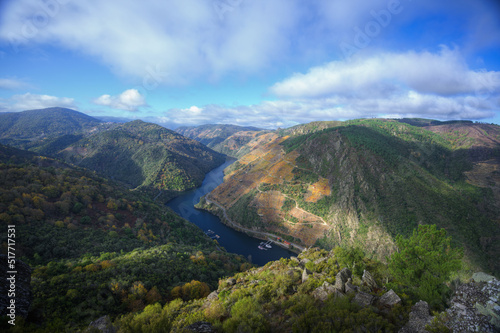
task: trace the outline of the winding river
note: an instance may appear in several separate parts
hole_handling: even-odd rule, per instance
[[[229,160],[207,174],[201,186],[174,199],[165,204],[178,214],[196,225],[204,231],[212,230],[215,234],[221,236],[217,240],[220,245],[230,252],[242,255],[250,259],[252,263],[259,265],[264,265],[270,261],[277,260],[283,257],[287,258],[296,254],[273,244],[271,249],[263,250],[257,248],[262,241],[235,230],[223,224],[218,217],[211,214],[205,211],[195,209],[193,205],[197,204],[202,196],[210,192],[223,182],[223,170],[228,166],[234,162],[234,160]]]

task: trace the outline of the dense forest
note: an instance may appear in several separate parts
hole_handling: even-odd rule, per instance
[[[113,182],[97,176],[94,172],[71,166],[55,160],[4,146],[0,146],[0,220],[3,225],[12,224],[16,226],[17,238],[21,240],[16,247],[16,257],[33,267],[32,280],[32,290],[34,297],[29,320],[36,328],[52,332],[75,329],[105,314],[114,316],[144,308],[147,304],[179,298],[186,300],[206,296],[210,290],[217,287],[219,278],[250,266],[243,258],[224,252],[198,228],[174,214],[166,208],[151,201],[148,196],[128,189]],[[2,233],[2,253],[7,251],[6,233]]]

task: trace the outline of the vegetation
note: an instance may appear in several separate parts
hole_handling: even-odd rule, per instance
[[[451,238],[446,236],[446,232],[444,229],[438,230],[435,225],[421,225],[414,230],[412,236],[406,239],[399,235],[396,241],[399,251],[391,256],[388,267],[395,280],[402,284],[402,289],[435,306],[443,305],[447,289],[444,283],[449,280],[451,273],[458,271],[461,267],[462,249],[456,249],[451,247]]]
[[[252,140],[253,136],[243,132],[263,132],[261,129],[249,126],[245,127],[226,124],[210,124],[192,127],[180,127],[176,129],[177,132],[189,138],[196,140],[210,148],[218,152],[234,157],[242,156],[239,153],[239,149]]]
[[[132,311],[142,310],[147,304],[162,303],[179,297],[186,301],[206,296],[209,291],[217,287],[219,278],[238,271],[246,261],[238,256],[223,252],[199,229],[137,191],[132,192],[87,170],[73,167],[58,161],[0,145],[0,221],[4,224],[16,224],[16,239],[23,240],[16,243],[16,256],[33,267],[32,288],[34,299],[30,314],[32,321],[43,325],[27,324],[26,332],[33,328],[55,332],[76,329],[103,315],[115,316]],[[6,234],[2,234],[1,241],[3,254],[7,249]]]
[[[0,114],[0,139],[28,140],[28,142],[35,139],[40,140],[46,138],[56,137],[67,134],[82,133],[100,125],[101,121],[94,118],[73,110],[55,107],[38,110],[31,110],[22,112],[4,113]]]
[[[67,161],[98,172],[103,175],[124,182],[133,188],[140,187],[175,192],[184,191],[200,185],[206,173],[213,168],[223,163],[224,157],[195,141],[187,139],[176,133],[158,125],[147,123],[137,120],[85,138],[81,140],[56,155]]]

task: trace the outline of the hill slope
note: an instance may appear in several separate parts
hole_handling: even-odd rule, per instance
[[[11,113],[0,113],[0,139],[39,140],[48,137],[54,137],[66,134],[72,134],[79,133],[90,130],[101,123],[101,121],[82,113],[70,109],[56,107],[50,108]]]
[[[157,125],[137,120],[132,122],[119,125],[109,130],[89,136],[71,145],[56,155],[64,160],[86,168],[94,170],[105,176],[113,178],[124,182],[133,188],[140,187],[148,187],[175,192],[187,190],[199,186],[207,172],[224,162],[224,156],[208,148],[196,141],[184,137],[179,134]]]
[[[500,232],[499,168],[500,164],[500,127],[492,125],[472,124],[446,124],[432,128],[417,127],[391,120],[359,120],[307,134],[283,137],[275,133],[266,134],[249,143],[250,151],[230,168],[224,182],[209,195],[210,199],[222,205],[233,222],[259,230],[265,230],[309,246],[315,244],[327,248],[339,245],[354,245],[362,247],[368,255],[383,258],[395,250],[393,237],[399,234],[407,235],[419,224],[436,224],[447,229],[456,241],[466,245],[468,259],[485,269],[496,272],[500,270],[498,263]],[[470,137],[470,131],[476,133],[479,137]]]
[[[245,260],[237,256],[224,252],[197,227],[173,213],[162,205],[158,205],[136,191],[130,191],[87,170],[73,167],[59,161],[0,145],[0,220],[3,225],[15,225],[16,235],[15,256],[33,267],[32,286],[34,298],[29,317],[37,329],[54,332],[73,331],[104,315],[112,316],[142,309],[147,304],[168,300],[179,294],[174,289],[185,286],[185,300],[206,296],[210,289],[216,288],[219,278],[238,271]],[[7,233],[1,233],[2,253],[7,253]],[[27,333],[31,329],[20,330]]]
[[[260,135],[262,130],[254,127],[244,127],[233,125],[218,124],[220,125],[204,125],[192,127],[181,127],[175,130],[180,134],[198,141],[212,149],[221,153],[234,157],[240,157],[239,149],[253,139],[256,135]]]

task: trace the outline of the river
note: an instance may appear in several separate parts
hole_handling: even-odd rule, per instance
[[[223,224],[217,216],[202,210],[195,209],[193,205],[197,204],[202,196],[210,192],[223,182],[223,170],[228,166],[234,162],[234,160],[229,160],[222,165],[214,169],[207,174],[201,186],[198,188],[173,199],[166,204],[169,207],[182,217],[195,224],[205,232],[211,230],[221,237],[216,241],[229,252],[242,255],[250,259],[252,263],[263,266],[268,262],[280,259],[281,257],[288,258],[295,254],[292,252],[273,244],[271,249],[263,250],[258,249],[261,240],[249,236],[244,233],[239,232]]]

